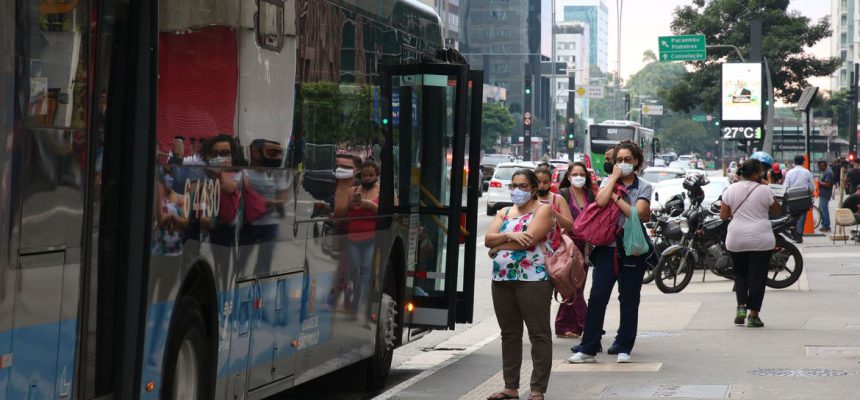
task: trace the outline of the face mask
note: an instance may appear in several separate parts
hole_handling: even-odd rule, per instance
[[[352,169],[350,169],[338,167],[335,171],[335,175],[336,179],[342,180],[345,179],[350,179],[354,177],[354,173]]]
[[[172,188],[174,184],[174,177],[170,175],[165,175],[163,178],[165,187],[170,188]]]
[[[632,173],[634,168],[632,164],[628,163],[620,163],[619,166],[621,169],[623,176],[627,177],[628,176]]]
[[[375,178],[374,180],[370,181],[362,181],[361,183],[362,187],[366,190],[368,190],[372,189],[375,185],[377,181]]]
[[[607,161],[607,162],[604,163],[603,167],[604,171],[608,174],[611,174],[613,170],[613,164]]]
[[[512,201],[515,205],[520,206],[525,205],[532,197],[530,192],[526,192],[518,188],[511,191],[511,197]]]
[[[549,189],[539,189],[538,191],[537,189],[537,194],[542,197],[547,195],[549,193]]]
[[[261,158],[258,161],[259,165],[263,167],[272,168],[276,168],[280,166],[281,164],[281,159]]]
[[[220,157],[216,157],[209,159],[209,162],[210,166],[219,166],[226,165],[226,163],[231,160],[230,159],[229,157],[222,157],[218,156]]]
[[[586,181],[586,177],[576,176],[570,178],[571,183],[574,187],[578,188],[582,188],[585,185]]]

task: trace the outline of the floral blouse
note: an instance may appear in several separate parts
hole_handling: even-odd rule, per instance
[[[492,280],[497,281],[542,281],[549,280],[549,276],[546,270],[545,256],[552,251],[548,241],[542,241],[537,245],[543,247],[543,251],[534,246],[525,250],[503,250],[498,252],[493,259],[493,271]],[[534,212],[514,218],[510,218],[506,215],[499,231],[501,233],[526,231],[530,220],[534,217]]]

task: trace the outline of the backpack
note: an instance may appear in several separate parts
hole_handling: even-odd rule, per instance
[[[561,237],[561,246],[556,250],[550,254],[546,254],[546,260],[547,270],[551,281],[556,291],[562,295],[565,299],[575,295],[584,285],[586,277],[583,256],[570,237],[562,232]]]
[[[574,222],[573,231],[573,235],[574,239],[581,240],[595,246],[605,246],[615,241],[618,230],[617,226],[620,214],[620,208],[613,202],[603,207],[598,206],[598,202],[593,202],[585,207]],[[616,194],[626,197],[627,191],[625,187],[619,184],[615,189]]]

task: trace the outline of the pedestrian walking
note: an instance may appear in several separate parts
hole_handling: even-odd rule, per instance
[[[759,328],[765,326],[759,316],[765,291],[765,284],[770,262],[771,254],[776,245],[769,218],[769,212],[779,213],[781,205],[774,200],[774,192],[767,185],[763,185],[760,181],[765,169],[761,162],[755,159],[750,159],[741,166],[737,173],[743,180],[726,188],[723,193],[720,214],[721,219],[726,220],[731,219],[727,230],[726,247],[733,263],[735,274],[735,290],[737,306],[734,322],[740,325],[746,321],[747,326]]]
[[[543,400],[547,389],[552,359],[552,344],[550,320],[550,306],[553,288],[547,271],[546,256],[552,251],[546,236],[554,225],[551,207],[539,202],[537,192],[539,184],[535,172],[523,168],[513,174],[510,185],[512,206],[501,210],[492,221],[485,236],[485,245],[490,249],[489,254],[493,261],[492,283],[491,290],[495,313],[501,330],[504,389],[489,396],[488,399],[518,399],[519,382],[522,353],[523,323],[528,330],[533,366],[531,378],[529,400]]]
[[[819,207],[821,214],[821,232],[830,232],[831,228],[831,224],[829,210],[829,202],[832,196],[835,179],[832,171],[825,160],[818,161],[818,166],[820,171],[819,182]]]
[[[630,353],[633,349],[637,333],[640,295],[645,268],[647,253],[639,256],[627,256],[623,246],[623,228],[625,219],[635,212],[640,220],[648,220],[650,212],[651,185],[637,176],[637,172],[645,166],[644,152],[633,142],[625,141],[615,147],[612,174],[603,181],[595,201],[599,207],[606,207],[613,203],[619,207],[621,213],[617,226],[607,226],[600,229],[612,229],[616,234],[616,240],[608,245],[598,246],[591,252],[590,259],[594,267],[592,281],[584,330],[580,344],[571,348],[574,353],[567,361],[571,363],[587,363],[596,362],[596,353],[600,351],[607,305],[616,282],[618,282],[620,309],[620,324],[613,344],[608,350],[608,354],[617,354],[617,363],[626,363],[631,361]],[[616,184],[622,184],[627,190],[627,196],[621,196],[616,193]]]
[[[813,174],[809,170],[804,167],[805,159],[801,154],[794,157],[794,167],[785,174],[785,184],[786,189],[797,187],[806,187],[809,191],[810,194],[814,192],[815,187]],[[802,243],[803,239],[803,235],[806,218],[806,213],[803,213],[797,222],[795,233],[795,241],[798,243]]]
[[[855,159],[851,161],[850,166],[846,174],[846,181],[847,181],[845,185],[849,194],[855,192],[860,185],[860,159]]]
[[[585,164],[581,162],[575,162],[569,166],[560,185],[560,193],[571,215],[573,221],[588,204],[593,203],[596,196],[593,182]],[[559,306],[555,320],[555,331],[557,337],[566,338],[580,338],[584,329],[587,306],[584,296],[584,287],[577,290],[573,298],[564,299]],[[585,243],[581,240],[574,239],[575,244],[581,252],[585,252]],[[586,277],[588,272],[586,268]]]

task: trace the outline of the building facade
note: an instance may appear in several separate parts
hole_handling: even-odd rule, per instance
[[[608,72],[609,68],[609,10],[604,0],[556,0],[556,7],[557,18],[566,23],[573,22],[578,22],[588,27],[589,60],[592,65],[596,65],[602,72]]]
[[[561,22],[556,25],[556,61],[567,63],[568,67],[566,75],[556,75],[556,85],[555,90],[556,96],[556,111],[566,116],[567,104],[572,94],[569,87],[569,75],[574,75],[576,84],[589,84],[589,66],[591,62],[589,55],[589,25],[573,22]],[[587,98],[578,98],[576,102],[576,112],[587,117]]]
[[[850,85],[850,73],[853,69],[853,65],[858,58],[858,52],[860,52],[860,34],[856,29],[860,20],[860,11],[856,0],[831,0],[831,23],[832,27],[831,50],[831,55],[842,59],[843,63],[831,78],[831,90],[847,89]]]

